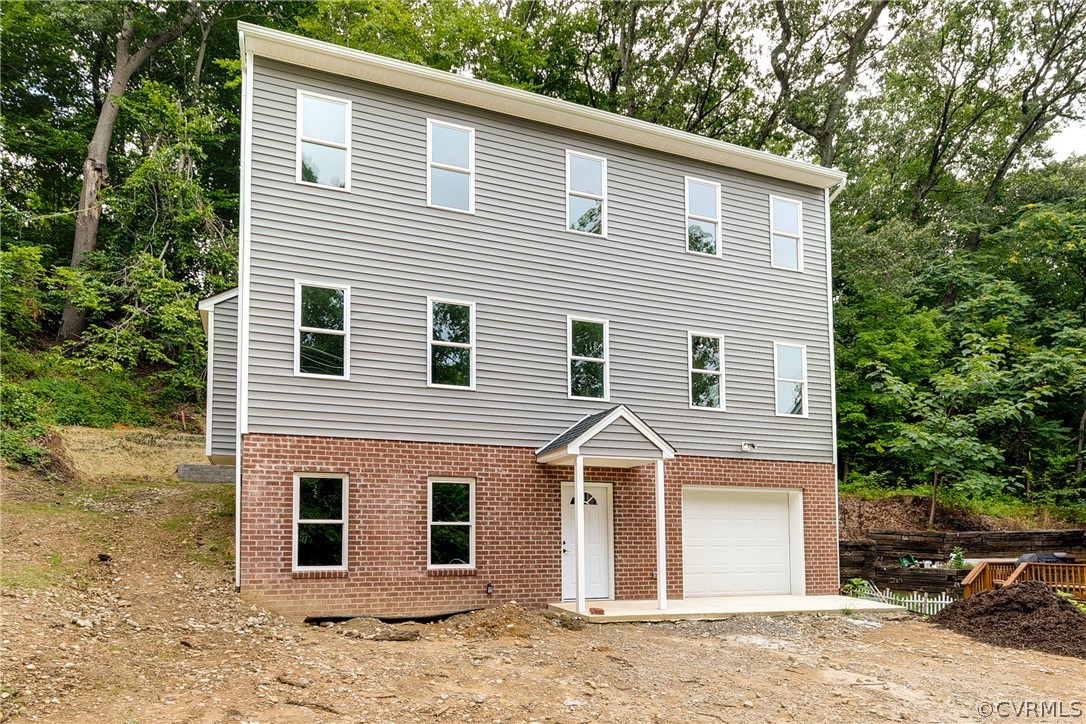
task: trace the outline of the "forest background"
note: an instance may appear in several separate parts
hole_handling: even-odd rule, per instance
[[[1050,506],[1086,520],[1086,162],[1074,153],[1086,106],[1086,0],[912,0],[860,2],[709,0],[574,2],[570,0],[233,2],[5,1],[0,9],[3,198],[0,204],[0,355],[0,444],[8,464],[43,465],[54,425],[162,424],[202,405],[206,358],[196,301],[236,284],[239,165],[240,70],[236,21],[243,20],[559,98],[750,147],[845,170],[850,181],[833,203],[834,310],[841,490],[866,497],[919,491],[935,501],[1005,508],[1023,504]]]

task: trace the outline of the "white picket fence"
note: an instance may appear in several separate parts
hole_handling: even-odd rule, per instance
[[[949,604],[956,600],[944,592],[934,597],[924,593],[914,592],[910,594],[897,593],[890,590],[880,591],[869,583],[867,587],[858,597],[868,600],[879,601],[901,606],[911,611],[924,615],[933,615],[939,612]]]

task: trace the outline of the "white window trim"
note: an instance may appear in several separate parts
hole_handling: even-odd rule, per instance
[[[566,149],[566,185],[564,227],[567,232],[594,238],[607,238],[608,234],[608,163],[606,157]],[[569,227],[570,196],[597,200],[601,201],[601,234],[596,234],[573,229]],[[601,161],[601,185],[602,195],[596,195],[573,191],[571,187],[571,156]]]
[[[722,247],[720,235],[721,231],[721,184],[696,177],[686,176],[684,180],[684,198],[685,206],[684,229],[684,243],[687,253],[701,256],[722,258]],[[690,210],[689,184],[692,182],[714,187],[716,201],[715,205],[716,217],[710,218],[692,214]],[[711,223],[715,225],[715,237],[716,251],[710,254],[691,250],[689,246],[689,227],[691,219],[705,223]]]
[[[426,364],[427,386],[431,388],[474,391],[477,385],[476,364],[476,309],[475,302],[434,297],[427,297],[427,316],[426,333],[427,337]],[[432,382],[432,350],[434,343],[439,346],[469,349],[471,384],[467,386],[439,384]],[[435,303],[439,303],[470,307],[470,341],[468,344],[438,341],[433,340],[433,307]]]
[[[691,330],[688,334],[687,361],[688,373],[688,401],[690,410],[700,410],[712,412],[722,412],[726,410],[725,380],[725,355],[724,336],[720,333]],[[717,339],[719,344],[719,352],[720,370],[716,372],[695,369],[693,365],[693,353],[692,340],[694,336],[713,338]],[[720,396],[720,407],[706,407],[693,404],[693,376],[695,374],[713,374],[719,376]]]
[[[296,107],[296,182],[305,186],[325,189],[340,192],[350,192],[351,188],[352,150],[352,101],[314,92],[298,89]],[[339,144],[322,139],[306,137],[302,135],[303,125],[303,97],[311,97],[345,105],[344,121],[345,125],[344,132],[345,144]],[[345,150],[344,187],[340,188],[334,186],[306,181],[302,179],[302,142],[312,143],[332,148]]]
[[[773,397],[773,405],[776,416],[794,418],[809,418],[808,386],[807,345],[785,342],[774,342],[773,355],[774,372]],[[798,382],[802,384],[803,398],[803,415],[778,412],[777,382]],[[792,378],[783,378],[779,376],[778,367],[778,352],[780,347],[798,348],[801,352],[801,361],[803,375],[802,379]]]
[[[470,127],[439,120],[427,118],[427,162],[426,189],[427,207],[472,215],[475,215],[475,129]],[[434,125],[464,131],[469,134],[469,167],[465,168],[434,162],[433,158],[432,131]],[[469,206],[467,210],[435,204],[432,200],[431,188],[432,184],[432,171],[435,168],[467,174],[469,181]]]
[[[476,569],[476,515],[475,478],[440,477],[428,478],[427,493],[427,527],[426,548],[427,570]],[[469,551],[470,561],[466,564],[431,564],[431,549],[432,525],[434,525],[432,504],[433,500],[432,492],[434,483],[444,483],[465,484],[469,485],[469,523],[450,523],[437,521],[437,525],[465,525],[469,527]]]
[[[351,286],[340,285],[296,279],[295,284],[295,309],[293,330],[294,362],[294,376],[317,379],[337,379],[350,380],[350,348]],[[309,332],[342,336],[344,340],[343,346],[344,354],[343,375],[328,375],[300,372],[300,332]],[[313,287],[338,290],[342,291],[344,296],[343,330],[331,330],[309,327],[303,327],[301,323],[302,301],[302,287]]]
[[[802,273],[804,269],[803,215],[803,203],[799,200],[770,194],[769,200],[770,216],[770,233],[769,238],[771,257],[771,267],[786,271]],[[773,201],[780,201],[797,205],[797,226],[800,233],[794,234],[777,231],[775,225],[775,215],[773,209]],[[790,267],[778,265],[776,261],[773,240],[774,235],[795,239],[797,246],[798,267]]]
[[[610,383],[609,324],[609,320],[583,316],[567,315],[567,358],[566,362],[567,382],[567,399],[610,401]],[[578,361],[603,362],[604,368],[604,397],[594,397],[576,396],[572,394],[571,361]],[[604,356],[602,359],[576,356],[573,355],[572,344],[572,321],[579,321],[599,324],[603,325]]]
[[[329,571],[348,571],[348,517],[349,505],[348,501],[349,477],[348,473],[306,472],[294,472],[293,484],[292,533],[291,566],[293,572]],[[342,549],[341,554],[342,566],[299,566],[297,561],[298,545],[298,529],[300,523],[325,524],[340,524],[342,528]],[[341,505],[341,519],[310,519],[300,520],[300,482],[301,478],[339,478],[342,482]]]

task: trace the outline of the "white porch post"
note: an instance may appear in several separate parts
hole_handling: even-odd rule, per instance
[[[585,590],[585,556],[584,537],[585,533],[584,502],[585,487],[584,482],[584,458],[580,455],[575,456],[574,477],[575,546],[575,577],[576,599],[576,612],[581,613],[586,613]]]
[[[665,520],[664,465],[664,461],[660,459],[655,461],[655,490],[656,512],[656,540],[657,546],[656,557],[658,610],[667,610],[667,580],[666,557]]]

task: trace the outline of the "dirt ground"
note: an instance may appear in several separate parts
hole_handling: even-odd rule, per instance
[[[229,486],[141,480],[63,483],[5,470],[0,566],[0,668],[0,720],[75,722],[415,722],[436,720],[503,722],[673,721],[777,722],[945,721],[981,718],[977,707],[996,702],[1062,702],[1065,713],[1086,705],[1086,660],[987,646],[909,616],[894,620],[842,615],[732,618],[726,621],[583,626],[510,606],[432,623],[389,626],[368,619],[325,627],[288,622],[245,603],[232,591],[232,491]]]
[[[866,538],[868,529],[911,530],[926,530],[930,501],[926,497],[900,495],[881,499],[866,499],[850,496],[841,496],[839,504],[840,537],[845,540],[857,540]],[[935,530],[968,531],[1049,529],[1081,528],[1083,523],[1047,514],[1047,510],[1030,518],[994,517],[974,514],[967,511],[940,506],[937,510]]]

